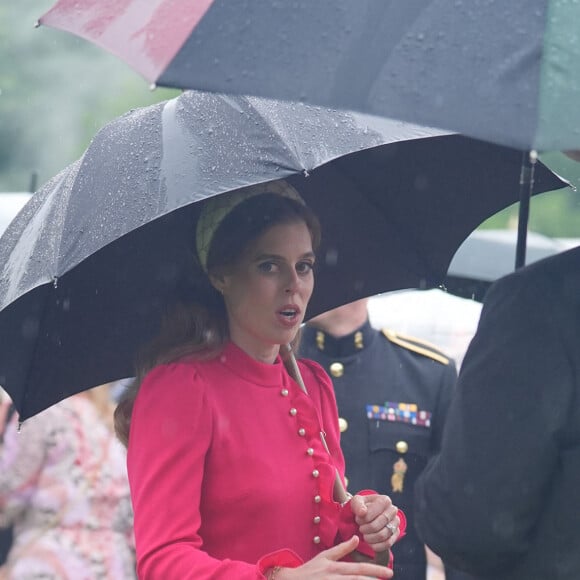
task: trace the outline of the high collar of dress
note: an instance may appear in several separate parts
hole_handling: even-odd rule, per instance
[[[270,364],[259,361],[248,354],[232,342],[228,342],[225,346],[220,357],[220,361],[232,370],[236,374],[242,378],[256,384],[266,386],[275,386],[280,384],[282,374],[286,372],[285,368],[280,356],[277,357],[274,363]]]
[[[377,332],[372,327],[368,319],[364,324],[355,331],[345,336],[337,338],[323,331],[310,326],[304,327],[302,340],[306,343],[314,344],[318,350],[333,358],[338,358],[347,357],[355,354],[368,347],[376,337]]]

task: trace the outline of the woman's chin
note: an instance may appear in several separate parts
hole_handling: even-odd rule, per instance
[[[295,327],[297,328],[286,329],[283,331],[276,333],[275,344],[280,345],[285,345],[291,343],[296,337],[299,330],[299,326]]]

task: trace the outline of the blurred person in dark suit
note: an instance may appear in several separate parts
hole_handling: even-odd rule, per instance
[[[508,580],[578,580],[580,574],[580,247],[535,263],[497,281],[487,293],[479,326],[462,365],[457,391],[448,414],[440,454],[431,461],[417,482],[415,521],[420,537],[441,557],[481,579]]]

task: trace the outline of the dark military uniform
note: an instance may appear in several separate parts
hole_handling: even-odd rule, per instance
[[[427,343],[388,331],[377,331],[368,322],[356,332],[338,339],[308,326],[303,329],[300,353],[302,357],[312,359],[320,363],[333,380],[340,417],[341,444],[345,457],[348,488],[351,492],[369,488],[390,496],[395,504],[405,512],[409,522],[406,536],[393,549],[395,560],[395,577],[399,580],[426,580],[426,562],[424,546],[417,536],[414,528],[413,491],[414,483],[431,455],[438,451],[445,417],[456,378],[456,370],[453,362]]]

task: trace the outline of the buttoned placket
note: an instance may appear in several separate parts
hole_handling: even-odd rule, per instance
[[[290,417],[296,419],[298,422],[298,428],[296,431],[298,436],[305,439],[305,442],[308,443],[306,438],[307,432],[303,426],[300,426],[298,414],[298,410],[294,407],[290,407],[288,412]],[[312,524],[318,528],[321,522],[321,517],[319,514],[319,508],[315,507],[314,510],[314,515],[312,518]],[[316,489],[316,493],[313,498],[315,506],[319,505],[322,499],[318,489]],[[308,446],[305,453],[306,457],[314,457],[314,448],[309,446]],[[320,474],[318,469],[314,468],[311,472],[311,477],[318,481]],[[289,390],[286,388],[282,388],[280,392],[282,397],[289,397]],[[322,541],[319,535],[315,534],[312,540],[314,544],[318,544]]]

